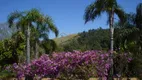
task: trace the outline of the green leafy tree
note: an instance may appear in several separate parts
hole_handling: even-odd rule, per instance
[[[22,32],[16,32],[18,33],[14,33],[10,39],[5,39],[1,41],[0,42],[0,64],[1,62],[0,66],[4,67],[6,65],[20,62],[22,59],[21,60],[20,56],[23,56],[23,52],[25,48],[25,37]]]

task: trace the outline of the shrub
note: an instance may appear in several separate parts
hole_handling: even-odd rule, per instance
[[[109,57],[109,52],[100,51],[94,50],[90,51],[86,51],[84,52],[77,51],[69,52],[53,53],[49,58],[49,56],[45,54],[43,55],[38,59],[33,60],[30,64],[14,64],[13,67],[15,73],[16,71],[17,77],[19,77],[20,78],[25,76],[29,76],[33,77],[37,76],[42,78],[43,77],[57,78],[62,79],[70,79],[68,80],[75,79],[87,79],[91,77],[105,77],[105,79],[108,75],[108,71],[111,65],[110,63],[111,59]]]

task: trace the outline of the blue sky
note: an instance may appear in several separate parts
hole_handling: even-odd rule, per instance
[[[83,15],[84,15],[84,11],[87,5],[88,5],[94,1],[96,0],[0,0],[0,23],[3,23],[7,21],[7,17],[9,13],[14,11],[17,10],[23,11],[26,10],[30,10],[32,8],[38,8],[41,12],[50,16],[53,18],[54,22],[59,30],[61,35],[63,33],[67,35],[70,34],[76,33],[89,30],[90,29],[95,29],[99,27],[106,28],[108,28],[108,25],[106,23],[107,18],[106,15],[103,14],[102,17],[101,17],[97,19],[93,22],[90,22],[86,24],[84,24]],[[121,6],[127,13],[134,12],[135,12],[137,4],[141,2],[142,2],[142,0],[117,0],[118,2]],[[52,38],[54,37],[53,34],[50,34],[51,39]]]

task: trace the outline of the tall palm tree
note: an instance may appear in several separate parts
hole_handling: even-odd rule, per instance
[[[54,34],[55,32],[55,36],[57,37],[59,32],[57,28],[54,24],[52,19],[50,18],[52,17],[46,16],[44,17],[43,15],[42,20],[41,19],[37,21],[37,25],[35,31],[34,31],[35,45],[35,51],[36,55],[35,53],[35,58],[38,58],[38,47],[39,45],[38,44],[40,43],[40,39],[44,39],[41,41],[45,41],[50,39],[49,38],[48,35],[51,30]]]
[[[103,13],[105,13],[103,12],[107,13],[108,17],[108,21],[110,29],[110,32],[111,44],[110,48],[111,52],[111,57],[113,57],[112,52],[113,54],[113,36],[114,30],[113,26],[114,22],[114,14],[115,14],[119,17],[120,21],[124,22],[125,18],[124,19],[125,16],[124,15],[125,13],[124,12],[119,5],[118,5],[116,0],[96,0],[96,1],[92,3],[86,8],[84,17],[85,21],[86,24],[88,21],[92,21],[98,17]],[[113,75],[113,71],[112,69],[112,73]],[[113,65],[113,60],[112,63]]]
[[[37,22],[35,21],[41,17],[41,14],[39,14],[37,9],[31,9],[31,10],[23,12],[16,11],[11,13],[8,17],[9,28],[10,27],[15,26],[19,29],[18,30],[24,31],[22,32],[25,33],[26,37],[26,62],[29,63],[30,63],[30,31],[33,26],[34,28],[34,24],[32,23]]]

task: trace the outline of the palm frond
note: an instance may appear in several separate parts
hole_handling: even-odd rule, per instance
[[[47,33],[41,33],[39,37],[39,38],[48,39],[49,39],[49,37]]]
[[[120,21],[122,24],[126,22],[126,18],[125,13],[121,7],[119,6],[115,7],[114,10],[115,14],[119,17]]]
[[[138,4],[136,11],[136,17],[135,22],[138,28],[142,30],[142,3]]]
[[[30,22],[37,22],[40,18],[42,15],[38,9],[34,8],[29,11],[27,11],[26,19]]]
[[[54,40],[50,40],[50,42],[52,46],[52,50],[55,51],[57,47],[57,45],[55,41]]]
[[[58,36],[59,32],[57,28],[54,24],[52,19],[48,16],[46,16],[46,22],[48,25],[49,29],[53,32],[54,32],[56,37]]]
[[[20,29],[24,34],[27,28],[28,23],[27,22],[25,19],[25,17],[21,17],[21,19],[17,21],[18,22],[14,25],[18,28],[16,29]]]
[[[10,14],[8,17],[8,21],[9,27],[15,26],[14,25],[14,21],[19,18],[22,17],[22,13],[24,12],[15,11],[11,13]]]
[[[100,16],[103,11],[104,13],[104,4],[103,6],[104,2],[103,0],[97,0],[97,1],[89,5],[85,10],[84,19],[86,24],[88,21],[92,21],[96,18]]]

